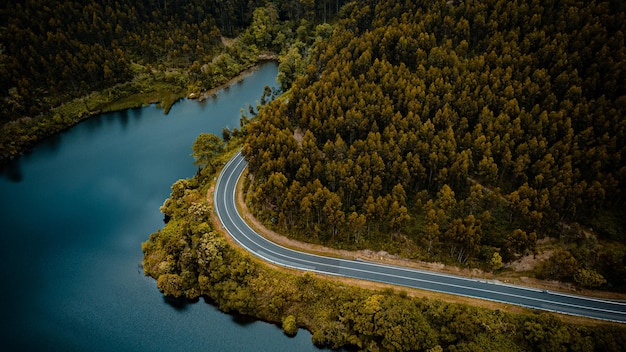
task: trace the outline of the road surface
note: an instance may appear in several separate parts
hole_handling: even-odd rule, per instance
[[[615,301],[572,295],[505,284],[493,281],[463,277],[357,260],[350,260],[326,257],[292,250],[273,243],[255,232],[242,218],[237,209],[236,202],[236,184],[247,164],[241,153],[237,153],[225,166],[218,179],[214,193],[215,210],[225,230],[242,246],[253,254],[269,262],[286,267],[313,272],[373,281],[408,287],[476,298],[542,310],[611,321],[626,323],[626,301]]]

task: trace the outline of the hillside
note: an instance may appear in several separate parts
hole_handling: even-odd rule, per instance
[[[239,0],[218,1],[188,0],[161,1],[157,0],[130,1],[118,0],[91,1],[85,0],[59,1],[18,0],[4,2],[0,7],[0,125],[0,163],[21,154],[40,140],[97,113],[134,107],[157,102],[167,111],[175,101],[192,93],[199,93],[224,83],[257,62],[268,50],[277,54],[287,50],[294,41],[306,43],[318,24],[336,14],[343,1],[322,2]],[[231,42],[227,47],[222,41]]]
[[[617,1],[585,3],[547,1],[448,1],[426,2],[374,1],[347,4],[332,37],[319,45],[305,75],[294,83],[287,99],[272,103],[251,123],[243,151],[254,176],[250,198],[257,216],[277,229],[298,239],[340,247],[381,249],[411,258],[496,270],[526,254],[537,253],[537,239],[549,237],[559,240],[551,256],[535,269],[539,278],[571,281],[582,287],[626,288],[626,228],[623,221],[626,168],[624,164],[626,123],[626,50],[624,46],[625,6]]]

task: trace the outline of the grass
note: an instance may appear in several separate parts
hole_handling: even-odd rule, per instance
[[[136,93],[110,103],[104,105],[101,110],[102,112],[115,111],[139,107],[156,102],[159,107],[163,108],[165,115],[169,112],[174,103],[185,96],[185,92],[180,90],[178,87],[171,87],[171,89],[167,89],[167,88],[145,93]]]
[[[173,78],[158,74],[140,74],[132,81],[122,84],[75,99],[51,110],[53,115],[58,115],[66,122],[78,122],[84,118],[98,113],[116,111],[144,106],[155,102],[164,109],[164,113],[168,113],[172,105],[186,94],[186,90],[179,83],[185,77],[177,77]],[[187,76],[179,73],[178,76]]]

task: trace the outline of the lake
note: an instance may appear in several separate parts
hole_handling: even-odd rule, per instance
[[[258,103],[265,85],[276,87],[277,64],[268,62],[244,80],[220,91],[216,97],[201,102],[184,100],[175,104],[167,116],[154,106],[95,116],[40,144],[32,151],[15,160],[0,172],[0,305],[1,309],[0,346],[3,351],[178,351],[317,351],[308,332],[301,329],[295,338],[286,337],[277,326],[261,322],[250,322],[223,313],[202,301],[178,309],[166,303],[154,280],[143,275],[141,244],[150,234],[163,226],[163,216],[158,209],[169,195],[170,187],[177,179],[192,177],[196,170],[190,155],[192,142],[200,132],[220,134],[224,127],[239,127],[240,111]]]

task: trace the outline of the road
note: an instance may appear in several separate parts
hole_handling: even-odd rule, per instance
[[[617,322],[626,323],[626,302],[606,300],[560,293],[529,288],[480,279],[476,279],[419,270],[364,261],[325,257],[297,251],[280,246],[268,240],[257,233],[243,220],[237,209],[235,196],[236,184],[247,164],[241,153],[237,153],[225,166],[218,179],[214,193],[215,210],[224,228],[241,246],[262,259],[281,266],[307,271],[379,282],[401,286],[476,298],[542,310]]]

